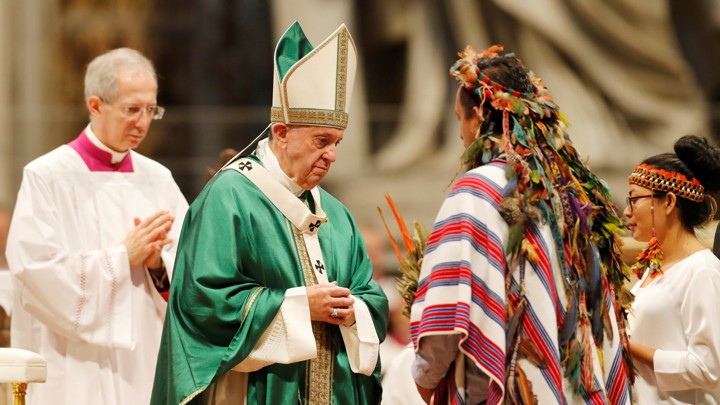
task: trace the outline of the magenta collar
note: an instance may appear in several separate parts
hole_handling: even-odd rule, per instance
[[[93,144],[88,138],[84,130],[76,139],[67,144],[72,147],[80,156],[91,172],[106,172],[110,171],[119,172],[134,172],[131,157],[131,153],[128,153],[123,160],[115,164],[111,164],[112,158],[112,154],[102,150]]]

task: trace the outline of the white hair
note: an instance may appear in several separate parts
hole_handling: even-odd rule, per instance
[[[88,65],[85,76],[85,88],[84,92],[85,100],[92,96],[97,96],[107,102],[111,102],[118,96],[117,79],[119,71],[123,68],[142,70],[150,72],[157,83],[157,76],[152,62],[139,52],[133,49],[127,48],[119,48],[107,52],[97,57],[92,61]]]

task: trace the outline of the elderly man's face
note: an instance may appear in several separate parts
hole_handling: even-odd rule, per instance
[[[111,149],[121,152],[136,148],[146,136],[153,118],[152,114],[148,113],[148,107],[156,107],[157,84],[152,74],[144,70],[133,70],[121,69],[118,73],[117,83],[118,95],[114,101],[103,100],[96,96],[88,98],[88,106],[93,117],[92,128],[98,139]]]
[[[284,172],[304,189],[308,190],[313,188],[319,184],[325,176],[336,159],[336,149],[343,137],[345,130],[331,127],[275,124],[273,128],[274,145],[273,149]]]

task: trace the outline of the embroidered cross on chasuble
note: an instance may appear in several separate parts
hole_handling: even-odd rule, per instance
[[[317,347],[317,358],[307,361],[305,376],[305,392],[298,393],[300,403],[312,405],[317,404],[332,404],[332,390],[333,356],[331,338],[328,324],[324,322],[312,321],[312,328]],[[302,268],[306,286],[318,284],[301,231],[295,226],[288,222],[292,228]]]

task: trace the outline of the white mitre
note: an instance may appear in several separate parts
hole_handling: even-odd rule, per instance
[[[275,51],[274,64],[273,101],[271,113],[271,121],[289,124],[330,126],[345,129],[348,123],[348,112],[357,65],[357,51],[353,40],[346,26],[343,24],[314,49],[308,40],[298,22],[294,22],[279,40]]]

